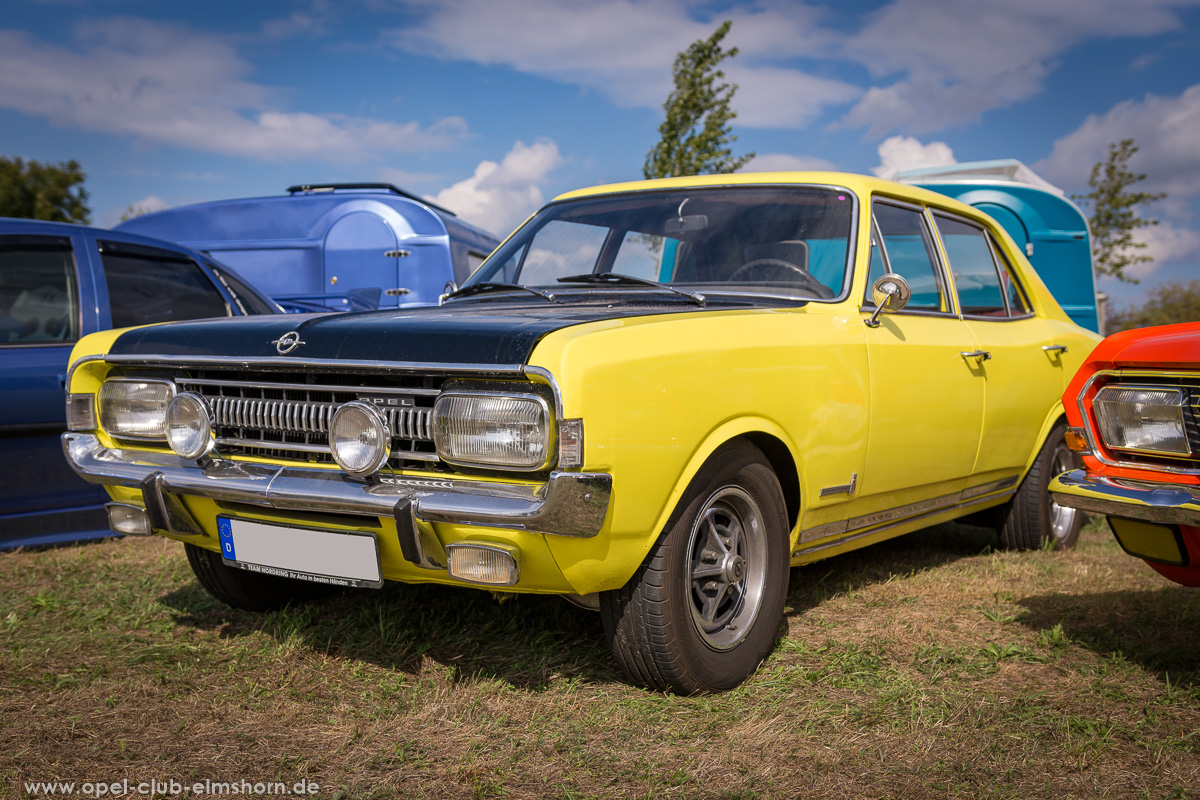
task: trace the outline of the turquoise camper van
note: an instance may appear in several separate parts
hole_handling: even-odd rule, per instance
[[[902,171],[895,176],[895,180],[923,187],[955,198],[987,213],[999,222],[1025,252],[1031,263],[1061,306],[1076,323],[1092,331],[1103,332],[1103,296],[1097,294],[1091,255],[1091,239],[1085,215],[1063,192],[1017,160],[1002,159]]]

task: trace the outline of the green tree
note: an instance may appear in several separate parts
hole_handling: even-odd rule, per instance
[[[1090,207],[1092,211],[1089,221],[1091,231],[1093,259],[1096,273],[1102,276],[1111,276],[1130,283],[1140,282],[1124,273],[1126,269],[1139,264],[1151,262],[1153,258],[1142,253],[1147,244],[1134,241],[1133,234],[1137,229],[1158,225],[1157,220],[1140,216],[1138,208],[1166,197],[1166,193],[1150,193],[1130,190],[1133,185],[1145,179],[1146,175],[1132,172],[1128,166],[1129,159],[1139,150],[1131,137],[1110,145],[1106,160],[1095,164],[1088,181],[1091,191],[1084,195],[1076,195],[1075,199]]]
[[[731,133],[730,123],[736,116],[730,105],[738,86],[724,82],[725,74],[718,68],[721,62],[738,54],[738,48],[723,49],[720,43],[731,27],[731,21],[724,21],[708,39],[697,40],[676,56],[673,67],[674,88],[664,105],[665,119],[659,128],[661,139],[647,154],[643,169],[645,178],[658,178],[734,172],[751,159],[754,153],[734,159],[730,145],[738,138]]]
[[[73,160],[56,164],[0,156],[0,216],[35,219],[86,224],[90,223],[91,211],[87,204],[88,194],[83,185],[86,176],[79,164]]]
[[[1142,306],[1110,310],[1106,320],[1106,334],[1129,329],[1185,322],[1200,321],[1200,279],[1187,282],[1170,282],[1159,285],[1148,293],[1148,299]]]

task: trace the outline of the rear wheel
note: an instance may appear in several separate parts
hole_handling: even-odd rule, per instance
[[[739,440],[712,457],[699,472],[646,561],[625,587],[601,594],[600,603],[605,632],[614,655],[631,680],[654,688],[687,694],[728,690],[747,679],[771,650],[782,616],[789,572],[787,515],[779,482],[760,451],[751,444]]]
[[[1077,542],[1082,522],[1082,514],[1077,509],[1061,506],[1052,500],[1048,490],[1049,481],[1057,475],[1075,468],[1079,465],[1079,458],[1066,446],[1065,437],[1066,423],[1060,423],[1054,427],[1013,499],[1006,506],[998,531],[1001,546],[1009,549],[1026,550],[1049,546],[1057,550],[1073,548]]]
[[[195,545],[185,543],[185,550],[190,566],[197,579],[207,592],[218,600],[234,608],[249,611],[268,611],[331,595],[339,587],[318,583],[293,579],[253,572],[229,566],[223,563],[221,554]]]

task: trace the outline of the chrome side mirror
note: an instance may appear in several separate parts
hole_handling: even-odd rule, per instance
[[[453,280],[448,280],[444,286],[441,294],[438,299],[438,306],[442,305],[447,296],[458,290],[458,284]]]
[[[870,318],[864,323],[869,327],[879,327],[878,316],[884,311],[895,312],[904,308],[908,303],[911,297],[911,288],[904,277],[895,273],[887,273],[876,280],[872,287],[872,298],[876,307]]]

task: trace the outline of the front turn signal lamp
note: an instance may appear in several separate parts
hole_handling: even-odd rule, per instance
[[[97,397],[101,427],[111,435],[122,438],[163,441],[166,437],[166,411],[176,392],[174,384],[168,381],[115,379],[106,381],[100,388]]]
[[[1100,390],[1093,401],[1099,432],[1106,446],[1112,449],[1175,456],[1191,455],[1184,419],[1184,393],[1182,389],[1169,387],[1146,387],[1111,385]]]

